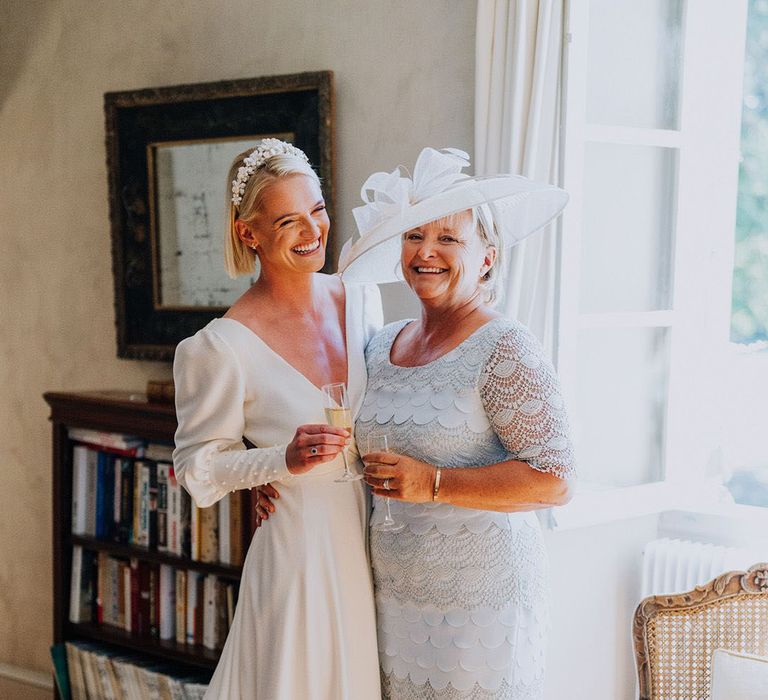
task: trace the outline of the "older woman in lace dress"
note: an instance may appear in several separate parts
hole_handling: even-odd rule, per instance
[[[468,159],[460,151],[424,149],[411,180],[395,173],[376,173],[363,188],[368,204],[355,212],[362,237],[343,253],[341,265],[344,278],[385,281],[382,271],[400,275],[421,300],[421,318],[388,324],[370,343],[366,352],[369,384],[356,427],[357,442],[363,449],[369,436],[387,434],[390,451],[365,454],[366,478],[376,495],[371,536],[384,697],[400,700],[415,698],[498,698],[528,700],[542,697],[547,607],[546,555],[535,510],[568,501],[574,469],[566,416],[555,371],[534,336],[519,322],[503,317],[492,308],[503,248],[537,229],[558,214],[568,198],[562,190],[514,176],[470,179],[460,174]],[[379,529],[385,513],[385,496],[391,499],[392,516],[403,528],[396,532]]]

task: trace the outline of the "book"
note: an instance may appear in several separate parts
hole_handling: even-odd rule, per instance
[[[122,572],[123,576],[124,606],[123,618],[125,630],[130,633],[133,629],[133,599],[132,570],[130,561],[124,565]]]
[[[136,461],[134,477],[137,484],[134,495],[135,500],[134,505],[134,539],[133,544],[143,547],[149,547],[150,537],[150,473],[151,469],[149,464],[142,461]]]
[[[135,490],[134,481],[134,463],[132,459],[120,457],[115,460],[116,468],[116,478],[118,467],[120,472],[120,496],[119,519],[117,534],[117,540],[122,543],[131,543],[134,538],[134,494]]]
[[[162,462],[158,462],[156,466],[157,476],[157,513],[156,517],[157,523],[156,527],[157,531],[157,550],[163,552],[169,551],[168,540],[168,486],[170,469],[173,467],[168,463]]]
[[[149,565],[149,621],[150,637],[155,638],[159,638],[159,571],[157,566],[153,565]]]
[[[201,510],[196,504],[191,503],[190,509],[191,517],[190,555],[193,561],[201,561]]]
[[[82,618],[80,596],[81,590],[82,568],[83,550],[81,546],[75,545],[72,550],[70,592],[70,603],[69,618],[70,622],[75,623],[85,622]]]
[[[140,598],[140,565],[138,559],[132,558],[130,561],[130,609],[131,613],[130,618],[130,632],[137,634],[141,634],[141,626],[140,617],[141,613]]]
[[[218,509],[215,505],[205,508],[199,509],[200,523],[200,560],[207,563],[213,563],[218,561],[219,551],[219,532]]]
[[[216,505],[218,509],[219,534],[218,541],[218,562],[229,565],[231,562],[231,527],[230,523],[231,511],[230,505],[237,493],[227,493]]]
[[[181,555],[187,557],[192,558],[192,547],[191,543],[192,537],[192,529],[191,525],[193,504],[190,495],[182,488],[180,488],[179,507],[180,505],[179,518],[179,532],[181,551]]]
[[[150,574],[151,566],[148,562],[139,561],[138,566],[138,623],[137,632],[140,637],[151,637],[151,600],[152,596]]]
[[[130,613],[129,607],[127,603],[130,597],[130,568],[128,562],[124,560],[117,560],[117,585],[118,593],[117,626],[122,629],[126,629],[128,622],[127,623],[126,612]],[[128,577],[126,577],[126,571],[128,571]]]
[[[246,547],[246,533],[244,519],[244,504],[247,497],[247,492],[240,490],[230,494],[229,513],[229,545],[230,549],[229,564],[235,566],[243,566]]]
[[[110,536],[113,541],[120,541],[119,537],[122,505],[122,457],[113,456],[112,461],[112,468],[113,472],[112,479],[113,486],[112,493],[113,498],[112,505],[112,521],[110,525]]]
[[[69,427],[68,434],[70,440],[91,445],[95,447],[110,450],[124,451],[135,456],[138,450],[143,449],[144,441],[138,437],[104,431],[73,427]]]
[[[107,557],[107,586],[105,606],[105,623],[114,626],[121,627],[123,623],[121,623],[119,614],[122,578],[120,574],[120,567],[121,561],[113,557]]]
[[[168,470],[167,489],[167,544],[169,552],[178,556],[182,556],[180,527],[181,509],[181,487],[176,480],[174,471],[172,466]]]
[[[162,640],[170,640],[175,638],[175,627],[176,605],[175,597],[176,591],[176,584],[174,570],[170,565],[164,564],[160,564],[160,570],[159,593],[159,638]]]
[[[114,498],[114,467],[112,455],[101,451],[96,454],[96,492],[95,537],[102,539],[111,537],[112,533]]]
[[[88,482],[88,470],[89,448],[82,445],[74,445],[72,455],[72,534],[87,535],[88,520],[87,516]]]
[[[196,588],[194,616],[195,616],[194,625],[194,643],[197,645],[203,645],[204,620],[205,608],[205,601],[204,584],[206,576],[201,573],[195,580]]]
[[[187,595],[186,608],[186,626],[185,639],[187,644],[196,644],[199,637],[198,626],[198,582],[202,580],[203,574],[199,572],[188,570],[186,577],[186,591]]]
[[[61,700],[71,700],[72,696],[69,679],[66,648],[63,642],[50,646],[50,652],[54,670],[54,677],[57,689]]]
[[[175,597],[176,607],[175,630],[175,638],[177,643],[182,644],[186,643],[186,623],[187,617],[186,613],[187,597],[187,574],[185,570],[178,568],[175,572],[175,580],[176,586]]]
[[[85,534],[89,536],[96,536],[97,510],[98,470],[98,451],[88,447],[86,462],[87,477],[86,510],[86,529]]]
[[[95,620],[93,616],[96,594],[97,556],[95,552],[76,545],[72,547],[72,559],[69,620],[73,623],[89,623]]]
[[[203,588],[203,599],[204,604],[203,617],[203,635],[202,642],[205,647],[212,650],[216,650],[217,638],[217,624],[218,618],[216,613],[217,587],[217,579],[215,575],[208,575],[204,577]]]
[[[96,601],[96,621],[99,625],[104,623],[104,615],[107,581],[107,564],[108,554],[105,552],[98,552],[97,556]]]
[[[216,622],[215,649],[222,649],[225,643],[230,625],[228,618],[227,603],[227,582],[218,579],[216,589],[215,610]]]
[[[87,693],[87,687],[78,647],[73,642],[65,642],[65,647],[67,658],[67,664],[70,680],[70,687],[73,700],[88,700]]]
[[[143,456],[148,459],[158,462],[166,462],[172,464],[173,458],[174,445],[166,443],[157,443],[153,442],[146,445],[144,449]]]
[[[148,500],[148,546],[152,549],[156,549],[158,540],[158,528],[157,497],[158,499],[157,465],[152,463],[147,463],[149,477]]]

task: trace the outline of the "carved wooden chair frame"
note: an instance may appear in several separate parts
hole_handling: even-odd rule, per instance
[[[754,564],[748,571],[733,571],[724,574],[706,584],[696,587],[693,591],[672,595],[651,596],[642,600],[635,611],[633,625],[633,634],[635,653],[639,682],[639,700],[652,700],[656,698],[654,683],[654,670],[651,663],[651,652],[647,633],[649,624],[657,614],[672,611],[690,611],[737,597],[756,597],[768,599],[768,562]]]

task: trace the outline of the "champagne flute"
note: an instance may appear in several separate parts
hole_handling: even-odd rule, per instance
[[[402,523],[396,522],[392,516],[390,506],[390,498],[384,497],[385,503],[386,511],[384,520],[380,523],[372,525],[372,529],[385,532],[399,532],[406,526]],[[388,437],[386,434],[369,434],[367,441],[367,453],[380,452],[389,452]]]
[[[352,416],[345,382],[325,384],[321,387],[323,394],[326,420],[329,425],[344,428],[352,432]],[[350,470],[345,446],[341,451],[344,463],[344,473],[334,481],[341,483],[354,481],[362,479],[362,474],[355,473]]]

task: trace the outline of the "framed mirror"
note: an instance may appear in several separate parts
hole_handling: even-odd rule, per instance
[[[105,94],[105,109],[118,357],[172,361],[176,344],[222,314],[255,280],[243,277],[232,281],[224,270],[224,244],[230,192],[226,174],[234,157],[265,137],[281,138],[303,149],[320,176],[329,213],[333,219],[334,197],[333,149],[333,77],[330,71],[111,93]],[[331,269],[338,253],[333,237],[329,241],[326,271]]]

